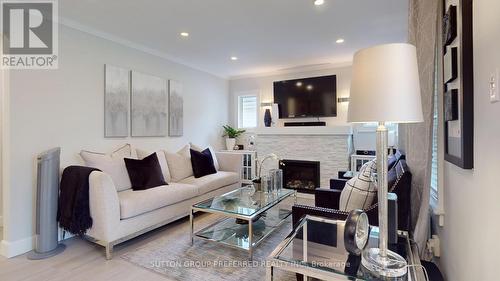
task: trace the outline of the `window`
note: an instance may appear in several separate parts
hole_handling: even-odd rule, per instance
[[[438,171],[439,160],[438,149],[438,123],[439,117],[438,119],[439,114],[438,105],[438,92],[437,87],[434,91],[434,101],[433,118],[432,141],[432,156],[431,169],[430,188],[431,186],[430,195],[430,200],[431,206],[437,207],[438,203],[438,198],[439,192],[438,188],[439,184]]]
[[[440,166],[441,162],[440,158],[443,156],[439,153],[440,147],[439,143],[440,135],[440,127],[439,120],[442,113],[441,110],[442,99],[438,98],[443,96],[440,92],[441,87],[437,86],[442,83],[439,76],[440,71],[439,62],[436,62],[434,66],[435,70],[434,82],[434,91],[433,96],[434,100],[433,113],[432,138],[432,154],[431,165],[430,188],[430,205],[434,212],[435,213],[441,216],[443,207],[442,196],[441,183],[442,179],[440,174],[442,167]],[[439,56],[439,51],[437,51],[436,59],[437,61]],[[440,216],[440,226],[442,220]]]
[[[238,97],[238,128],[253,128],[257,127],[257,119],[258,113],[257,96],[255,95],[244,95]]]

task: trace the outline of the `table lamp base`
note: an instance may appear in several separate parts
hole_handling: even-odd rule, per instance
[[[373,274],[378,276],[385,277],[394,278],[401,277],[407,274],[407,263],[405,259],[396,253],[389,250],[388,249],[386,257],[380,256],[380,248],[370,248],[362,253],[362,265]]]

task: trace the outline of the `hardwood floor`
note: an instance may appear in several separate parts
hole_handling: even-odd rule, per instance
[[[106,260],[104,254],[104,248],[76,237],[65,240],[67,247],[63,253],[45,260],[33,261],[27,259],[25,254],[8,260],[0,256],[0,280],[4,281],[25,280],[42,281],[46,280],[57,281],[83,281],[114,280],[125,281],[129,280],[166,281],[170,280],[163,276],[132,264],[120,258],[121,255],[134,250],[160,237],[177,234],[183,231],[187,236],[189,232],[189,220],[185,218],[121,244],[115,247],[113,260]],[[207,225],[216,220],[217,216],[206,214],[198,214],[196,218],[196,228]],[[311,204],[313,200],[298,198],[298,202],[302,204]],[[293,202],[292,198],[281,203],[291,206]]]

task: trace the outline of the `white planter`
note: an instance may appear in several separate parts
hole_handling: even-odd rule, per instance
[[[236,139],[234,138],[226,138],[226,149],[229,150],[233,150],[235,146],[236,142]]]

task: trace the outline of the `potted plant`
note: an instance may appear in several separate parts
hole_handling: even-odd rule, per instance
[[[238,137],[246,131],[244,130],[240,130],[230,127],[232,126],[227,125],[223,126],[224,132],[224,133],[223,137],[227,137],[226,140],[226,146],[227,150],[233,150],[235,146],[236,142],[236,138]]]

